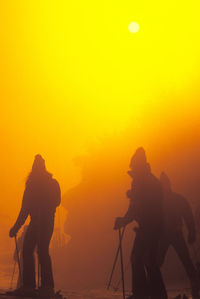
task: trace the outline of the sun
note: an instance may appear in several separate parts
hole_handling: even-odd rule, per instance
[[[130,33],[137,33],[139,31],[140,27],[138,23],[136,22],[131,22],[130,24],[129,22],[128,29]]]

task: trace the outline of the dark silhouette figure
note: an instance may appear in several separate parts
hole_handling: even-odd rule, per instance
[[[22,206],[16,222],[10,231],[10,237],[14,237],[20,228],[25,222],[29,214],[31,219],[24,238],[23,249],[23,285],[21,289],[16,290],[17,294],[25,294],[34,292],[36,286],[35,275],[34,251],[37,245],[38,256],[41,268],[41,284],[40,295],[50,295],[54,294],[54,284],[51,261],[49,253],[49,246],[54,227],[54,217],[57,205],[59,206],[61,199],[60,188],[58,183],[46,169],[44,160],[40,155],[36,155],[32,168],[32,170],[27,180],[22,202]]]
[[[187,228],[188,232],[188,243],[193,244],[196,239],[195,225],[192,211],[191,207],[189,203],[183,196],[176,193],[172,191],[170,181],[167,175],[163,172],[160,177],[160,181],[163,189],[164,195],[164,202],[163,200],[164,208],[165,231],[161,239],[159,250],[158,259],[158,263],[160,267],[163,265],[165,257],[169,247],[172,246],[175,250],[184,267],[191,284],[192,292],[192,296],[198,296],[198,292],[199,290],[197,272],[194,266],[190,257],[189,251],[184,237],[182,227],[184,222]]]
[[[130,199],[130,202],[128,210],[124,217],[116,219],[115,225],[114,229],[118,229],[121,227],[126,225],[134,220],[138,223],[139,226],[136,231],[136,236],[131,256],[132,270],[132,289],[133,295],[129,298],[140,299],[166,299],[167,295],[159,267],[156,261],[157,257],[157,251],[162,232],[163,232],[163,220],[162,199],[163,201],[162,189],[159,181],[151,172],[150,166],[147,162],[145,152],[143,148],[139,148],[134,155],[130,164],[131,171],[128,172],[133,179],[131,190],[127,191],[127,195]]]

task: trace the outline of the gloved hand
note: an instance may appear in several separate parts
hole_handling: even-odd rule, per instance
[[[193,232],[189,232],[188,237],[188,243],[191,244],[195,243],[196,239],[196,234]]]
[[[14,225],[10,230],[9,235],[11,238],[15,237],[16,236],[18,231]]]
[[[133,195],[133,193],[132,189],[129,189],[129,191],[128,189],[126,193],[127,197],[131,199]]]
[[[117,230],[126,225],[124,221],[124,218],[122,217],[117,217],[115,221],[114,228],[114,230]]]

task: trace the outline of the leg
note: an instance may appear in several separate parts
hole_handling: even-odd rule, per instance
[[[38,238],[38,256],[41,268],[41,287],[45,287],[54,288],[54,284],[52,268],[51,259],[49,253],[49,246],[53,231],[53,229],[46,228],[42,228],[44,229],[40,231]]]
[[[198,284],[197,276],[197,272],[194,266],[190,257],[189,251],[187,246],[182,232],[179,232],[174,235],[173,242],[172,244],[174,248],[184,267],[190,281],[193,292],[196,293],[196,289],[199,289]]]
[[[158,250],[159,238],[156,237],[154,238],[149,239],[147,252],[145,256],[145,263],[147,274],[147,278],[149,287],[149,291],[151,299],[165,299],[167,298],[167,294],[160,269],[160,268],[157,261],[157,254]]]
[[[23,250],[23,287],[26,288],[34,289],[36,287],[35,276],[35,266],[34,255],[34,251],[36,244],[36,231],[30,224],[29,226],[24,237]]]
[[[157,255],[157,263],[160,269],[163,266],[167,252],[169,248],[170,244],[169,238],[165,235],[160,239],[159,243]]]
[[[146,248],[143,236],[140,232],[137,232],[132,253],[131,255],[132,273],[132,290],[134,295],[139,298],[148,297],[148,289],[144,264],[143,257],[145,253]]]

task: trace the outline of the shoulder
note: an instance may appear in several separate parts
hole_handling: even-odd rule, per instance
[[[178,193],[174,192],[172,192],[173,197],[177,199],[178,201],[187,202],[186,198],[182,195]]]
[[[33,184],[31,180],[27,180],[27,182],[25,184],[24,194],[28,194],[33,192],[34,188]]]
[[[59,189],[60,191],[60,186],[58,182],[55,178],[52,178],[51,182],[52,186],[56,189]]]
[[[46,182],[47,186],[46,184],[47,188],[48,188],[53,192],[60,192],[60,186],[58,182],[55,178],[49,177],[48,178]]]
[[[173,196],[173,200],[177,202],[180,206],[190,206],[190,204],[188,200],[182,195],[175,192],[173,192],[172,195]]]
[[[151,174],[150,177],[150,184],[153,185],[151,186],[156,188],[162,190],[161,184],[159,180],[155,175]]]

